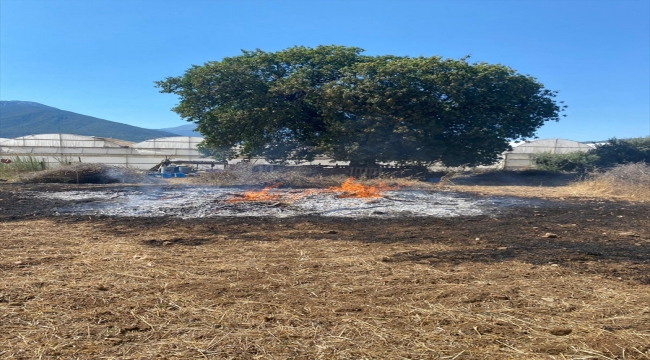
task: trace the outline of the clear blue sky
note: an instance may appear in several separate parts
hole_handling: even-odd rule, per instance
[[[322,1],[300,0],[287,1],[113,0],[0,0],[0,99],[32,101],[92,116],[148,128],[161,128],[187,124],[169,109],[179,101],[174,95],[158,93],[152,82],[181,74],[190,66],[237,55],[241,49],[274,51],[297,45],[311,46],[335,44],[362,47],[371,55],[443,56],[453,58],[471,55],[471,60],[505,64],[522,73],[534,76],[549,89],[560,91],[558,99],[569,105],[565,119],[544,126],[538,133],[540,138],[555,137],[585,141],[650,135],[650,0],[368,0]]]

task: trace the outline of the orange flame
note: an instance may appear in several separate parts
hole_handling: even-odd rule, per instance
[[[272,185],[265,187],[261,190],[257,191],[248,191],[244,192],[241,196],[233,198],[226,200],[229,202],[252,201],[275,201],[280,200],[281,196],[280,194],[274,194],[269,191],[278,188],[280,184],[272,184]]]
[[[258,201],[256,202],[271,201],[280,201],[291,202],[308,196],[325,192],[335,192],[340,193],[335,197],[340,198],[375,198],[382,197],[384,191],[396,190],[398,188],[383,184],[379,184],[375,186],[366,186],[355,181],[351,176],[339,186],[318,190],[313,189],[296,192],[292,194],[286,194],[272,193],[271,191],[278,188],[280,185],[279,183],[273,184],[258,191],[247,191],[242,194],[227,200],[229,202]]]
[[[382,197],[382,192],[396,189],[396,187],[392,187],[384,184],[379,184],[375,186],[368,186],[355,182],[354,178],[350,177],[339,186],[337,187],[331,187],[327,190],[335,192],[341,192],[341,194],[337,195],[337,198],[373,198]]]

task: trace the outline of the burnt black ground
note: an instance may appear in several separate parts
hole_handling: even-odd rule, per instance
[[[31,192],[38,191],[96,190],[111,187],[95,185],[31,185],[1,184],[0,189],[0,223],[40,218],[52,218],[61,223],[89,222],[96,223],[99,230],[107,233],[122,232],[141,232],[161,226],[182,229],[185,236],[178,239],[179,245],[200,245],[203,240],[193,240],[192,234],[218,233],[225,235],[242,235],[256,229],[255,241],[265,240],[262,234],[279,229],[295,229],[307,231],[323,231],[323,237],[334,240],[390,243],[411,242],[455,243],[454,251],[429,253],[423,252],[398,252],[384,259],[391,262],[424,262],[434,264],[457,264],[465,262],[491,263],[515,260],[539,265],[553,263],[591,273],[600,273],[608,277],[621,278],[650,285],[650,204],[602,200],[575,200],[553,201],[540,208],[512,208],[498,214],[471,217],[437,218],[431,217],[375,219],[371,218],[354,219],[311,216],[302,216],[290,218],[230,217],[203,219],[94,217],[84,216],[54,216],[51,209],[71,203],[67,201],[48,199],[36,199]],[[154,238],[147,246],[159,245]],[[301,232],[294,232],[292,236],[299,239]],[[558,237],[543,237],[548,233],[554,234]]]

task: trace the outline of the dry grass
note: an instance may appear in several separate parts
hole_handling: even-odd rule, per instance
[[[184,184],[197,184],[219,186],[257,186],[273,184],[279,184],[283,187],[298,188],[326,188],[339,185],[345,181],[348,177],[342,175],[334,176],[325,176],[315,173],[308,168],[302,168],[298,167],[284,171],[264,172],[254,172],[251,165],[243,164],[238,164],[238,166],[233,166],[223,171],[209,173],[201,173],[200,176],[175,179],[169,179],[169,183]],[[384,184],[392,186],[414,188],[434,188],[431,184],[426,183],[416,180],[407,178],[381,177],[383,178],[369,179],[362,178],[357,180],[365,185],[371,185]]]
[[[455,175],[449,182],[438,185],[441,190],[467,192],[482,195],[512,196],[534,198],[565,199],[614,199],[643,202],[650,201],[650,167],[646,163],[620,165],[603,173],[598,173],[581,180],[578,175],[540,171],[492,171]]]
[[[19,177],[19,181],[23,183],[54,183],[77,184],[99,184],[122,183],[150,183],[156,181],[151,177],[146,176],[143,171],[129,168],[112,166],[101,164],[86,164],[79,163],[71,165],[64,165],[56,168],[40,171],[31,172],[24,174]]]
[[[594,175],[588,179],[577,183],[572,186],[576,191],[587,192],[597,195],[627,199],[627,200],[650,201],[650,165],[643,163],[631,163],[633,164],[619,165],[603,173]]]
[[[512,196],[530,198],[565,199],[570,198],[595,198],[600,196],[590,191],[573,187],[577,180],[577,175],[543,171],[524,171],[491,170],[456,174],[445,182],[438,184],[438,188],[442,190],[473,193],[485,196]]]
[[[260,185],[265,185],[279,183],[283,186],[295,188],[323,188],[340,184],[346,177],[326,177],[312,174],[310,170],[306,168],[298,168],[287,171],[261,172],[253,172],[252,167],[243,164],[238,166],[233,166],[225,170],[212,173],[205,173],[195,179],[199,182],[206,184],[220,186]]]
[[[487,196],[512,196],[534,198],[561,199],[622,199],[632,201],[650,201],[650,168],[645,164],[630,164],[615,168],[605,173],[593,176],[585,180],[579,180],[578,175],[543,171],[511,171],[495,170],[464,173],[458,173],[439,183],[428,183],[412,179],[396,178],[358,179],[365,185],[385,184],[402,188],[466,192]],[[343,176],[326,177],[311,174],[308,169],[297,169],[285,172],[252,172],[251,167],[239,167],[220,172],[203,174],[199,177],[180,179],[169,179],[170,183],[215,185],[219,186],[280,184],[284,187],[303,188],[323,188],[340,185],[347,178]]]
[[[427,261],[404,261],[419,254],[450,252],[461,248],[468,252],[484,251],[486,244],[474,243],[464,248],[463,241],[369,242],[354,240],[361,233],[333,223],[336,230],[308,222],[277,226],[254,224],[234,232],[226,224],[183,229],[179,224],[138,226],[125,222],[26,220],[0,224],[4,240],[0,261],[0,358],[67,358],[148,359],[153,357],[211,359],[582,359],[649,359],[650,355],[649,309],[650,297],[647,285],[617,280],[555,264],[533,265],[522,261],[442,263],[433,266]],[[416,227],[400,231],[419,231]]]
[[[456,191],[490,195],[548,198],[580,198],[584,199],[601,198],[622,199],[632,201],[650,201],[650,166],[641,163],[618,166],[604,173],[594,175],[585,180],[577,180],[576,175],[538,171],[490,171],[456,174],[448,180],[436,184],[405,178],[357,179],[365,185],[375,185],[382,184],[403,188]],[[203,173],[198,177],[176,178],[162,180],[172,184],[189,184],[223,186],[260,186],[274,184],[292,188],[325,188],[339,185],[346,180],[346,176],[325,176],[314,174],[307,168],[297,168],[280,172],[254,172],[250,165],[242,164],[227,170],[211,173]],[[157,180],[136,170],[96,164],[75,164],[54,169],[18,174],[18,181],[29,183],[150,183]]]
[[[611,196],[605,196],[597,194],[588,189],[580,189],[570,185],[551,187],[529,186],[491,186],[469,185],[451,185],[441,187],[441,191],[449,191],[471,193],[477,194],[483,196],[509,196],[527,198],[558,199],[602,199],[611,198]]]

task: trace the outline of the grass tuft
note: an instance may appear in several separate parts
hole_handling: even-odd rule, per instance
[[[44,169],[44,164],[39,161],[34,157],[30,156],[16,156],[8,158],[9,163],[0,163],[0,179],[7,180],[13,180],[17,178],[22,174],[30,172],[40,171]]]
[[[595,195],[620,197],[630,200],[637,200],[650,201],[650,165],[643,163],[630,163],[614,167],[603,173],[598,173],[591,176],[586,180],[575,183],[573,187],[582,192],[589,192]]]

